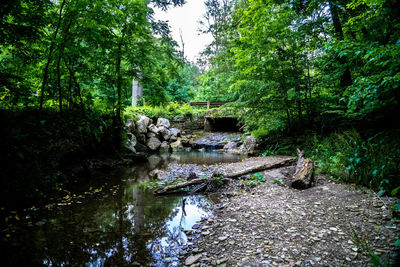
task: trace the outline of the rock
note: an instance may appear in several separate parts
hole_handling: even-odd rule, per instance
[[[224,257],[222,258],[218,260],[217,259],[217,263],[218,265],[226,262],[227,261],[229,260],[225,257]]]
[[[159,133],[162,137],[163,139],[167,141],[169,140],[171,135],[170,136],[170,132],[165,126],[161,126],[157,128],[159,129]]]
[[[147,159],[149,164],[149,168],[151,169],[155,169],[162,161],[162,158],[158,155],[154,154],[150,156]]]
[[[257,139],[253,136],[247,136],[246,139],[240,148],[240,152],[244,154],[254,154],[255,152]]]
[[[135,146],[137,145],[137,141],[136,137],[132,133],[128,133],[128,138],[126,146],[129,150],[135,153],[136,153],[136,151]]]
[[[139,120],[135,123],[137,124],[137,128],[138,132],[143,134],[147,133],[147,128],[151,122],[151,119],[144,115],[140,115]]]
[[[224,151],[236,151],[237,145],[237,143],[232,141],[229,142],[223,147]]]
[[[167,152],[169,151],[170,147],[167,141],[163,141],[160,146],[160,151]]]
[[[225,236],[221,236],[223,237],[218,237],[218,240],[220,241],[224,241],[229,237]]]
[[[182,136],[182,140],[181,141],[183,146],[187,146],[187,147],[191,146],[190,139],[186,136]]]
[[[135,147],[136,151],[139,152],[148,152],[149,149],[147,148],[148,147],[140,143],[137,143]]]
[[[138,134],[140,133],[136,134],[137,142],[141,144],[145,144],[146,142],[146,135],[144,134]]]
[[[157,127],[159,127],[163,126],[167,128],[171,127],[170,126],[170,123],[168,119],[162,118],[158,118],[157,123]]]
[[[170,144],[172,150],[175,151],[179,151],[183,149],[183,146],[180,140],[177,141]]]
[[[173,142],[177,141],[178,138],[175,136],[171,136],[169,140],[171,141],[169,142]]]
[[[147,142],[147,147],[152,150],[155,151],[160,147],[161,143],[159,139],[155,137],[151,137]]]
[[[148,132],[146,135],[147,139],[149,139],[153,137],[157,137],[157,135],[156,134],[152,132]]]
[[[128,132],[130,133],[134,133],[135,129],[135,123],[133,119],[127,119],[127,122],[126,120],[125,126]]]
[[[202,255],[203,254],[196,254],[198,255],[193,255],[188,257],[187,259],[186,257],[185,264],[185,265],[189,266],[195,263],[201,259]]]
[[[148,130],[156,135],[160,134],[159,133],[159,131],[158,127],[153,124],[151,124],[147,127],[148,129]]]
[[[175,128],[171,128],[169,129],[171,136],[173,136],[177,137],[181,135],[181,131],[179,129]]]
[[[152,170],[150,173],[149,171],[149,176],[153,179],[159,179],[163,176],[164,172],[163,171],[158,169],[156,169]]]

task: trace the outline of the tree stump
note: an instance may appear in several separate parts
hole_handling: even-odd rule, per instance
[[[291,185],[293,188],[300,189],[305,189],[309,188],[313,186],[315,182],[314,173],[314,162],[310,159],[305,159],[304,156],[304,151],[299,151],[301,150],[297,149],[298,158],[296,168],[296,170],[292,180]]]

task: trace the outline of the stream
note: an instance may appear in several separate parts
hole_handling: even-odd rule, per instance
[[[7,240],[8,250],[3,251],[8,265],[33,266],[170,266],[179,266],[178,257],[181,249],[191,245],[191,238],[185,234],[186,230],[191,230],[193,225],[203,219],[211,216],[211,202],[204,195],[172,195],[160,197],[155,196],[146,186],[146,182],[152,181],[150,173],[153,169],[164,170],[171,164],[214,164],[239,161],[242,156],[210,151],[201,152],[196,151],[150,155],[148,162],[118,169],[105,173],[99,173],[96,178],[99,188],[94,189],[84,197],[76,196],[75,201],[66,200],[45,211],[38,211],[27,218],[28,222],[15,227]]]

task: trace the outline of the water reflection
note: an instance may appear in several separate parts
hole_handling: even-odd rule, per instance
[[[180,247],[188,243],[188,239],[183,230],[190,230],[193,225],[202,218],[209,216],[210,203],[204,196],[176,196],[156,197],[140,184],[153,178],[148,173],[155,169],[165,169],[170,162],[207,164],[212,163],[237,161],[239,157],[223,154],[206,152],[202,153],[191,153],[166,155],[155,155],[150,157],[148,163],[116,171],[113,175],[119,177],[120,183],[120,190],[114,190],[117,186],[111,186],[93,199],[86,199],[83,203],[57,209],[42,215],[36,220],[45,222],[44,225],[35,223],[30,227],[26,226],[18,228],[7,242],[6,258],[9,265],[33,266],[31,265],[61,266],[133,266],[137,265],[154,266],[176,266]]]

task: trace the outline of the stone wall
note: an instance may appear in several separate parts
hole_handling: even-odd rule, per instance
[[[171,122],[172,127],[180,129],[183,132],[187,133],[191,133],[194,131],[204,130],[204,116],[194,115],[180,115],[170,120]]]

